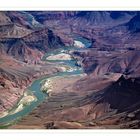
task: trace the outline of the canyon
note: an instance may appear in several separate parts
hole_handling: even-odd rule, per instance
[[[121,129],[140,128],[140,68],[140,48],[139,44],[140,30],[140,15],[139,11],[4,11],[0,13],[0,128],[19,129]]]

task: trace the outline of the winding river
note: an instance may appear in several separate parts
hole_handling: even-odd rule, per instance
[[[73,75],[82,74],[83,72],[81,68],[77,66],[76,65],[76,61],[74,60],[47,60],[58,65],[60,64],[58,63],[65,65],[65,66],[69,66],[74,69],[71,71],[59,72],[53,75],[42,78],[39,79],[34,81],[27,89],[32,92],[32,93],[36,98],[36,100],[25,106],[24,106],[22,110],[12,114],[9,114],[4,117],[0,118],[0,126],[7,126],[17,122],[20,119],[24,116],[27,115],[40,104],[47,98],[48,98],[48,95],[44,93],[40,90],[41,88],[41,82],[46,79],[51,77],[60,76]],[[74,49],[73,46],[71,49],[70,47],[66,49],[66,48],[56,50],[56,51],[48,53],[44,56],[44,60],[42,61],[45,61],[48,56],[53,55],[60,54],[61,52],[65,52],[69,50]],[[78,36],[77,38],[76,36],[76,40],[82,42],[85,46],[87,48],[91,46],[91,42],[88,42],[90,41],[86,39]],[[19,106],[17,105],[12,109],[14,110]]]

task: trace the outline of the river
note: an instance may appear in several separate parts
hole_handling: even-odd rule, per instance
[[[13,114],[8,115],[2,118],[0,118],[0,123],[1,129],[3,126],[7,126],[17,122],[18,121],[24,116],[29,114],[34,109],[43,102],[47,97],[48,99],[48,95],[44,93],[40,90],[41,86],[40,82],[41,83],[44,80],[51,77],[60,76],[72,75],[81,74],[83,73],[83,71],[80,67],[76,66],[76,61],[74,60],[55,60],[51,61],[49,61],[57,64],[57,65],[61,64],[69,66],[73,68],[74,68],[74,70],[70,72],[59,72],[53,75],[42,78],[39,79],[34,81],[27,89],[33,93],[33,94],[36,98],[36,100],[25,106],[24,107],[22,110]],[[45,54],[43,60],[44,62],[48,56],[53,55],[59,54],[59,53],[73,49],[77,49],[78,48],[71,47],[67,48],[59,49],[58,50]],[[77,41],[81,41],[85,46],[86,48],[90,47],[91,43],[87,39],[77,36],[76,39]],[[14,110],[19,106],[16,106],[12,109]]]

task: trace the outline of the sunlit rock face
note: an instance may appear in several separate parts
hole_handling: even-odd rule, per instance
[[[45,59],[50,60],[71,60],[71,58],[72,60],[71,55],[65,53],[61,53],[59,54],[50,56]]]
[[[75,40],[74,42],[74,46],[80,48],[84,48],[85,46],[82,42]]]

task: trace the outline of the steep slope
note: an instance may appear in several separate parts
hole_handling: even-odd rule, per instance
[[[38,22],[43,23],[47,20],[55,20],[53,21],[58,20],[62,20],[63,23],[63,20],[68,19],[77,15],[78,12],[79,14],[79,11],[26,11],[29,13],[34,16],[34,17]]]
[[[79,61],[78,63],[84,68],[85,72],[93,75],[94,76],[103,75],[109,73],[119,73],[129,75],[133,75],[133,76],[137,75],[138,77],[140,70],[140,51],[136,50],[112,51],[98,51],[93,49],[93,51],[90,50],[92,49],[82,52],[73,52],[73,56]]]
[[[13,24],[12,23],[10,24],[0,26],[0,38],[20,38],[25,36],[29,34],[30,32],[31,34],[31,30],[29,30],[19,25]]]
[[[7,53],[15,58],[25,62],[30,62],[37,63],[34,61],[39,61],[46,52],[50,49],[54,49],[65,46],[63,45],[65,44],[61,41],[60,37],[56,36],[52,31],[46,28],[44,29],[40,29],[42,30],[35,31],[23,37],[20,37],[18,33],[19,38],[13,38],[15,37],[9,38],[2,36],[2,38],[0,38],[0,42],[5,46],[0,48]]]
[[[126,12],[125,14],[124,11],[122,15],[121,12],[117,12],[103,11],[96,11],[94,12],[90,11],[86,12],[88,11],[84,12],[79,12],[73,23],[74,25],[78,25],[79,22],[79,25],[89,25],[95,27],[93,26],[102,25],[102,26],[109,25],[107,26],[111,25],[118,24],[125,21],[126,20],[127,20],[132,17]]]
[[[53,31],[47,28],[45,28],[40,30],[39,30],[32,33],[27,36],[26,36],[23,38],[25,42],[33,47],[37,48],[38,49],[46,51],[47,50],[53,48],[51,49],[55,48],[53,49],[57,48],[65,46],[63,45],[65,44],[61,41],[60,37],[54,34]]]
[[[132,32],[140,32],[140,15],[138,14],[132,18],[127,24],[126,22],[126,26],[128,27],[128,31],[129,30]]]
[[[17,12],[15,11],[8,11],[6,12],[5,12],[7,16],[8,17],[9,17],[11,21],[15,24],[22,26],[25,28],[30,29],[40,28],[43,26],[38,22],[37,22],[33,16],[28,12],[22,11]]]
[[[45,23],[43,22],[51,20],[56,21],[62,21],[71,19],[70,22],[71,20],[70,24],[73,23],[73,25],[79,24],[80,25],[85,23],[86,26],[86,24],[95,25],[102,24],[102,25],[106,23],[107,24],[108,22],[108,24],[120,21],[124,21],[129,19],[137,13],[138,12],[120,11],[50,11],[52,12],[48,11],[43,12],[37,11],[26,11],[29,13],[34,16],[37,21],[41,23]]]
[[[0,12],[0,25],[6,25],[12,23],[11,19],[6,15],[6,12]]]

